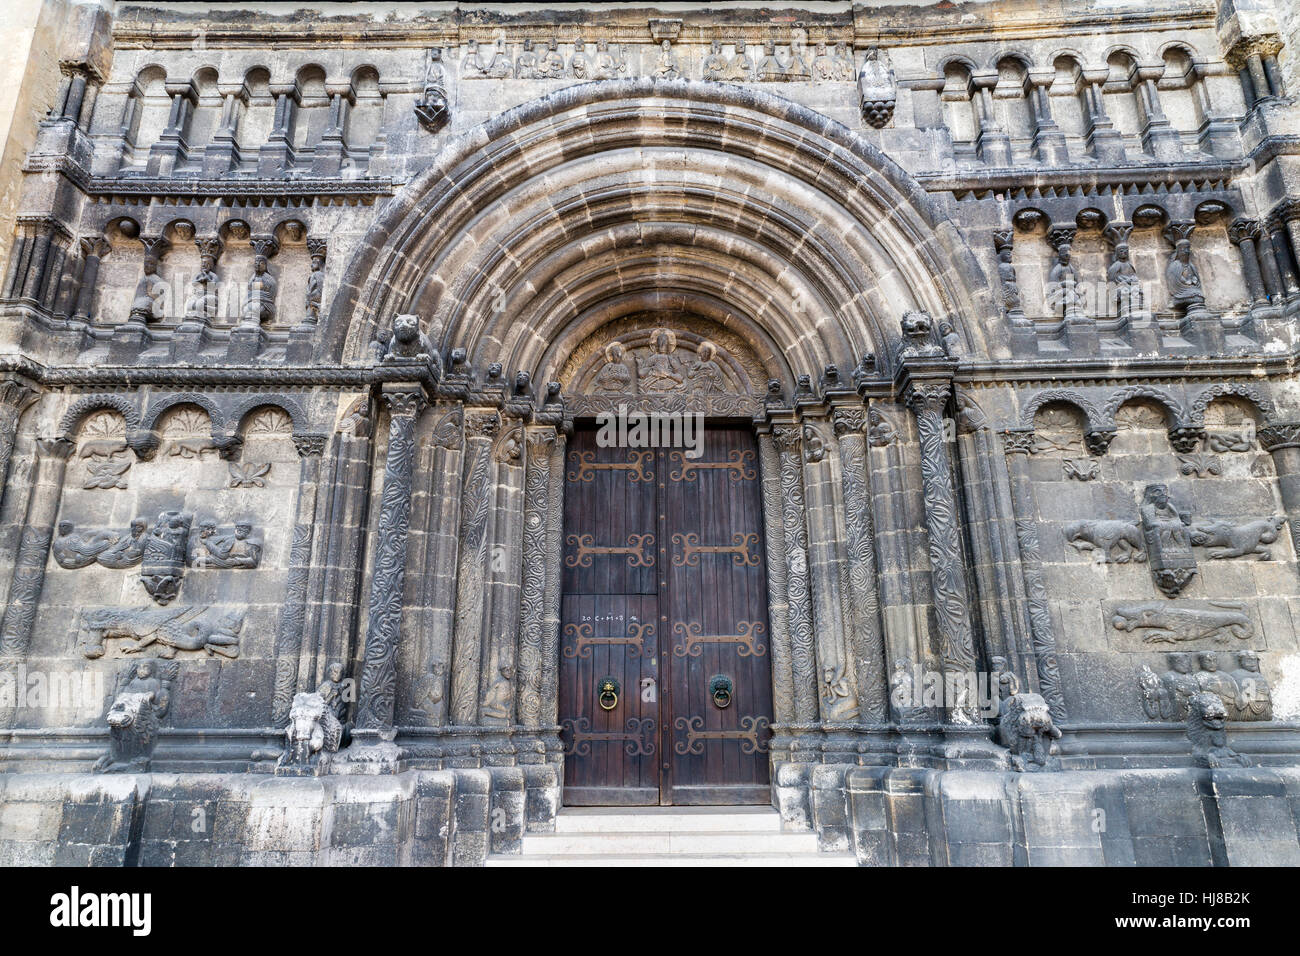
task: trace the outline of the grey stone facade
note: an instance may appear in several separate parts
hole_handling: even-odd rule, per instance
[[[1262,0],[1172,0],[1130,4],[1001,0],[953,5],[812,4],[775,19],[755,8],[352,6],[309,19],[257,9],[73,3],[56,55],[62,80],[22,168],[15,228],[0,289],[0,861],[119,865],[357,863],[473,865],[552,825],[563,798],[558,673],[566,435],[611,402],[599,383],[610,352],[660,327],[718,370],[718,390],[647,398],[643,407],[752,422],[759,440],[773,689],[772,798],[785,820],[867,864],[1300,863],[1300,398],[1293,369],[1300,345],[1300,118],[1294,9]]]

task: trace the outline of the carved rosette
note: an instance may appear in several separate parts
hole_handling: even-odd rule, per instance
[[[390,415],[389,437],[376,538],[376,546],[359,702],[356,725],[360,730],[381,730],[392,725],[396,692],[396,653],[400,634],[401,612],[411,505],[412,472],[415,455],[415,428],[418,413],[425,400],[419,389],[394,390],[381,393]]]
[[[975,659],[955,498],[948,452],[944,439],[943,412],[953,391],[949,383],[914,383],[907,389],[906,400],[916,419],[921,452],[920,459],[935,611],[941,643],[941,655],[945,672],[963,681],[974,671]],[[968,723],[978,720],[975,701],[957,701],[949,714],[953,722]]]
[[[773,428],[773,440],[780,457],[782,521],[786,547],[787,574],[795,720],[802,723],[816,722],[819,712],[815,689],[817,685],[808,554],[808,541],[805,520],[805,504],[802,480],[801,427],[797,425],[781,425]]]

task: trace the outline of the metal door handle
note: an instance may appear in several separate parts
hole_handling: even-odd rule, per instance
[[[614,677],[604,677],[598,683],[598,704],[604,711],[610,711],[617,707],[621,688],[619,682]]]
[[[734,682],[730,677],[723,675],[715,675],[709,681],[709,692],[714,705],[721,709],[725,709],[731,704],[734,692]]]

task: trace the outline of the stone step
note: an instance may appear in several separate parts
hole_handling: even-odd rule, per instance
[[[541,866],[572,867],[588,866],[597,867],[753,867],[757,866],[822,867],[856,867],[856,859],[850,854],[790,854],[776,853],[720,854],[670,854],[612,855],[596,853],[555,856],[489,856],[485,865],[491,867],[537,867]]]
[[[527,856],[553,856],[579,854],[643,855],[648,854],[691,854],[722,855],[761,853],[793,854],[817,852],[817,839],[814,833],[747,832],[707,831],[692,832],[602,831],[603,832],[529,834],[522,842],[522,855]]]
[[[653,807],[640,809],[608,808],[566,808],[557,813],[555,833],[631,832],[696,832],[709,831],[775,833],[782,832],[779,813],[768,807],[687,808]]]

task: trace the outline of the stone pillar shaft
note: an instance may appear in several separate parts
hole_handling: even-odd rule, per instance
[[[545,518],[547,539],[546,549],[547,557],[542,607],[541,657],[542,661],[540,688],[542,703],[541,719],[546,727],[555,727],[558,723],[559,635],[561,611],[561,564],[565,483],[565,462],[567,438],[563,431],[558,431],[550,457],[550,490]]]
[[[805,724],[817,721],[819,713],[816,689],[817,684],[807,538],[802,469],[801,430],[798,425],[779,425],[774,429],[773,438],[780,457],[782,520],[786,551],[794,709],[794,721]]]
[[[764,532],[767,545],[767,570],[773,680],[774,722],[781,724],[794,720],[793,684],[787,557],[782,518],[781,465],[770,430],[760,430],[758,437],[763,501]]]
[[[1036,523],[1037,509],[1032,482],[1028,473],[1027,460],[1034,447],[1034,434],[1032,430],[1009,430],[1004,433],[1004,446],[1011,483],[1012,503],[1026,596],[1026,607],[1039,690],[1047,703],[1055,721],[1064,721],[1067,716],[1056,655],[1056,646],[1044,577]]]
[[[520,593],[517,707],[519,724],[536,730],[542,726],[543,703],[541,694],[543,663],[543,636],[546,626],[544,615],[548,564],[559,561],[559,554],[549,551],[548,518],[553,485],[551,469],[552,454],[556,440],[555,430],[552,426],[528,427],[525,442],[526,448],[522,553],[523,573]]]
[[[382,396],[389,413],[389,435],[376,536],[376,549],[372,574],[364,657],[356,724],[357,730],[380,732],[392,727],[396,695],[396,653],[400,636],[407,543],[409,530],[416,421],[424,400],[421,389],[407,385],[385,385]]]
[[[312,563],[316,509],[322,457],[327,440],[325,435],[303,435],[294,439],[300,458],[300,476],[285,593],[275,640],[275,680],[272,714],[277,725],[287,719],[291,703],[299,683],[299,662],[302,652],[307,611],[307,595]]]
[[[1300,421],[1284,421],[1265,425],[1258,430],[1258,438],[1261,446],[1272,455],[1278,478],[1279,492],[1286,515],[1296,553],[1300,555]]]
[[[13,572],[13,577],[0,629],[0,657],[22,659],[26,656],[43,584],[53,530],[61,498],[67,462],[76,445],[68,438],[40,439],[31,491]]]
[[[468,726],[478,723],[479,687],[483,649],[482,635],[486,598],[490,513],[495,498],[492,487],[492,443],[500,425],[500,416],[494,408],[466,409],[465,416],[465,449],[460,522],[460,549],[457,573],[451,686],[450,719],[454,725]]]

